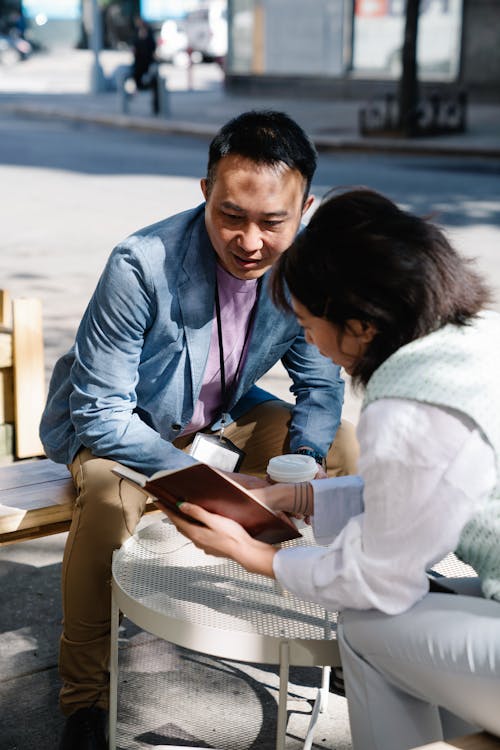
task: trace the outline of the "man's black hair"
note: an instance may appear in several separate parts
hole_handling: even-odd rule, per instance
[[[270,110],[246,112],[232,119],[222,127],[210,144],[207,171],[207,188],[209,194],[215,181],[217,164],[224,157],[236,154],[249,159],[258,164],[275,166],[279,164],[285,164],[290,168],[299,171],[306,181],[304,200],[308,194],[317,163],[317,152],[311,140],[300,126],[285,113]]]

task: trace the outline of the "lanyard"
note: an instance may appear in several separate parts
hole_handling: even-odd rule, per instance
[[[250,315],[243,344],[231,389],[228,391],[226,382],[223,343],[222,326],[218,283],[216,279],[215,294],[215,302],[219,348],[222,407],[222,412],[220,438],[222,437],[225,427],[227,415],[227,411],[229,404],[237,386],[238,377],[250,334],[256,314],[257,305],[261,284],[261,277],[257,283],[256,297]]]

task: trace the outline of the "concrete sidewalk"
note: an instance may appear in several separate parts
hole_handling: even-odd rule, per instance
[[[116,90],[91,95],[88,88],[94,59],[88,51],[68,51],[56,55],[38,55],[6,71],[0,71],[0,110],[27,115],[63,118],[76,121],[171,134],[180,133],[211,138],[222,124],[236,114],[249,109],[272,108],[285,111],[297,120],[312,136],[318,148],[348,150],[493,157],[500,158],[500,105],[470,104],[468,110],[468,128],[465,134],[414,139],[363,137],[358,133],[359,111],[367,102],[311,99],[295,97],[293,92],[285,88],[280,96],[231,95],[224,89],[222,72],[216,64],[194,66],[189,70],[163,64],[161,70],[168,83],[169,114],[165,116],[152,116],[150,92],[140,92],[131,98],[128,114],[123,112],[123,98]],[[118,68],[131,62],[129,52],[102,52],[100,60],[105,77],[111,82]]]
[[[176,746],[191,746],[232,750],[274,750],[279,680],[277,668],[232,662],[204,656],[171,645],[141,630],[124,617],[121,629],[119,691],[118,746],[119,750],[143,750]],[[64,721],[57,708],[58,689],[57,656],[61,617],[60,586],[61,560],[66,534],[62,534],[0,548],[0,577],[2,588],[2,605],[0,612],[0,750],[56,750]],[[287,750],[299,750],[302,746],[311,712],[311,702],[321,677],[319,668],[291,668],[288,708]],[[351,750],[345,698],[330,694],[328,711],[320,716],[312,748],[331,750]],[[140,523],[156,522],[160,518],[154,514]]]

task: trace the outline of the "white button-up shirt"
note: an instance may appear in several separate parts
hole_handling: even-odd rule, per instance
[[[359,479],[351,492],[334,478],[315,481],[313,528],[316,540],[322,547],[283,549],[274,558],[274,573],[284,588],[306,599],[314,601],[330,610],[374,608],[390,614],[402,613],[427,593],[428,585],[425,571],[456,548],[462,529],[476,511],[485,503],[496,484],[495,456],[492,448],[474,423],[459,413],[418,402],[400,399],[381,399],[370,404],[361,415],[357,431],[361,449],[359,472],[365,483],[363,497],[359,491]]]

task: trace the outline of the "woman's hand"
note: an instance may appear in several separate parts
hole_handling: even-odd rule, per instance
[[[276,550],[271,546],[254,539],[236,522],[217,514],[211,513],[193,504],[184,502],[179,507],[182,513],[202,523],[203,526],[196,525],[164,508],[166,513],[179,532],[187,537],[199,548],[203,550],[208,554],[220,557],[227,557],[241,564],[247,571],[264,575],[274,578],[273,567],[273,560]]]
[[[292,513],[294,492],[294,484],[274,483],[272,484],[267,484],[263,487],[251,490],[253,495],[271,509],[277,512],[281,511],[290,514]]]

